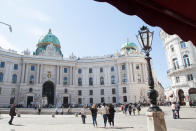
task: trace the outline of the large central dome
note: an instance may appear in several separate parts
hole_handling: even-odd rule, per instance
[[[38,42],[38,45],[44,43],[49,43],[47,44],[51,43],[57,46],[60,46],[60,44],[59,40],[56,36],[52,34],[51,30],[50,28],[48,34],[46,34],[46,35],[41,37]]]
[[[53,34],[52,33],[50,28],[48,34],[45,34],[47,35],[41,37],[38,42],[36,52],[35,50],[34,55],[38,55],[51,56],[63,56],[61,50],[60,42],[58,38]]]

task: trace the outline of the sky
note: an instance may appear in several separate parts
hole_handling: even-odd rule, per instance
[[[160,81],[164,88],[170,86],[166,71],[168,70],[166,58],[162,42],[159,35],[160,31],[160,27],[152,27],[147,24],[137,16],[131,16],[124,14],[112,6],[106,3],[101,3],[90,0],[27,0],[1,0],[0,9],[0,22],[4,22],[9,24],[13,27],[13,32],[9,32],[9,28],[4,25],[0,24],[0,47],[7,49],[13,49],[19,52],[29,49],[31,52],[35,51],[37,43],[41,36],[47,34],[50,27],[52,29],[52,33],[59,38],[62,52],[65,58],[70,56],[73,52],[77,57],[96,56],[101,56],[114,53],[120,50],[122,44],[126,42],[128,37],[130,42],[135,42],[140,50],[140,46],[137,40],[136,35],[138,34],[138,30],[144,25],[149,27],[150,31],[154,31],[154,35],[151,54],[153,64],[152,66],[156,73],[158,81]]]

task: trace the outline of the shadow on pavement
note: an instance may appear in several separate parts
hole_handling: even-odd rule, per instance
[[[110,129],[122,129],[135,128],[133,127],[105,127],[107,128],[103,127],[99,127],[99,128]]]
[[[196,118],[178,118],[181,119],[196,119]]]
[[[15,126],[23,126],[25,125],[17,124],[12,124]]]

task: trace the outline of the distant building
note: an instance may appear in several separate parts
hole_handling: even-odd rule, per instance
[[[144,59],[144,55],[139,52],[136,44],[127,41],[121,48],[121,53],[116,53],[112,55],[106,55],[102,57],[87,57],[81,58],[77,57],[72,54],[69,58],[63,58],[63,55],[61,51],[61,46],[58,38],[49,30],[48,34],[40,38],[38,42],[36,51],[31,55],[29,51],[25,50],[22,55],[15,52],[2,49],[0,49],[0,107],[6,107],[15,102],[24,106],[25,108],[35,104],[64,106],[68,106],[70,104],[78,104],[78,105],[98,103],[130,103],[147,101],[146,93],[148,89],[147,80],[147,71],[146,60]]]
[[[163,42],[163,44],[167,58],[168,66],[168,72],[167,70],[168,77],[171,81],[171,87],[167,89],[166,88],[167,96],[167,97],[171,97],[166,100],[179,101],[181,105],[189,104],[195,104],[196,106],[196,47],[189,41],[190,42],[185,42],[176,35],[169,35],[162,30],[160,33],[160,36]]]

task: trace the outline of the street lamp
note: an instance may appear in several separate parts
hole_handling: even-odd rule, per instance
[[[153,35],[154,32],[150,32],[148,28],[146,26],[142,26],[142,28],[140,28],[139,35],[138,33],[137,38],[140,44],[142,49],[146,55],[146,58],[145,58],[147,62],[148,78],[148,84],[150,89],[148,90],[147,95],[150,101],[150,107],[148,108],[148,112],[155,112],[159,111],[163,112],[162,111],[157,105],[157,101],[158,93],[154,88],[154,82],[152,74],[151,66],[150,61],[151,57],[148,55],[150,55],[149,52],[150,52],[152,48],[151,47],[152,43]]]
[[[10,32],[12,32],[12,28],[11,25],[8,24],[3,22],[0,22],[0,23],[5,25],[9,27]]]

